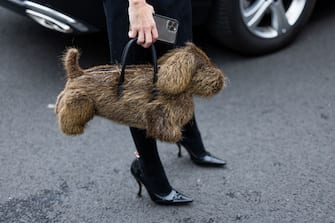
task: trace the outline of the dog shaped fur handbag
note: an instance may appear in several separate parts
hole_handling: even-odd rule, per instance
[[[124,76],[122,96],[118,94],[121,65],[105,65],[97,66],[87,69],[82,69],[79,65],[79,53],[77,49],[73,48],[68,49],[63,59],[67,80],[64,90],[58,96],[56,103],[55,110],[60,128],[63,133],[71,135],[83,133],[86,123],[96,115],[101,116],[121,124],[146,130],[147,136],[166,142],[176,142],[181,140],[183,126],[192,118],[194,111],[193,95],[207,97],[215,95],[223,89],[225,80],[223,72],[212,63],[206,54],[192,43],[188,43],[183,47],[174,49],[163,55],[158,61],[157,83],[153,83],[152,76],[153,68],[150,64],[134,65],[128,65]],[[154,99],[152,93],[153,88],[157,88]]]

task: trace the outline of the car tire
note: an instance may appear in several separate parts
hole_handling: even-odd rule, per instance
[[[255,55],[269,53],[282,48],[294,40],[297,35],[302,29],[307,22],[312,13],[316,0],[214,0],[208,27],[212,37],[225,46],[234,50],[242,54]]]

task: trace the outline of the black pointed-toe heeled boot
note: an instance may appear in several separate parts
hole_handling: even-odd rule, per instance
[[[135,159],[132,164],[130,169],[132,174],[136,180],[139,186],[138,196],[141,196],[142,190],[142,184],[144,185],[152,201],[153,201],[158,204],[167,205],[172,205],[185,204],[189,203],[193,201],[193,199],[179,192],[172,188],[169,192],[162,194],[155,192],[154,193],[155,188],[150,181],[151,180],[147,177],[146,177],[141,166],[141,160],[139,159]]]
[[[190,157],[193,162],[194,163],[201,166],[207,166],[220,167],[226,165],[226,161],[216,157],[210,154],[209,152],[205,151],[201,154],[196,154],[192,153],[192,149],[188,149],[188,147],[187,146],[183,146],[187,151],[189,153]],[[182,157],[181,149],[182,145],[181,143],[177,143],[178,149],[179,149],[178,156],[178,157]]]
[[[147,137],[145,130],[134,128],[130,128],[136,147],[138,152],[137,157],[133,162],[130,169],[131,173],[134,177],[138,183],[139,187],[138,195],[140,196],[142,191],[142,184],[145,186],[151,199],[158,204],[172,205],[177,204],[186,204],[192,202],[192,199],[189,197],[180,193],[172,188],[169,183],[159,156],[157,146],[156,140]]]
[[[184,126],[183,131],[183,139],[177,143],[178,149],[179,147],[178,157],[182,156],[181,150],[181,146],[185,148],[189,154],[191,159],[195,164],[203,166],[206,166],[221,167],[226,165],[226,161],[212,155],[208,152],[206,150],[204,147],[202,140],[201,135],[196,123],[195,116],[193,116],[193,118]]]

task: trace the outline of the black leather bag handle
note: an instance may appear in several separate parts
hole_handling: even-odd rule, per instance
[[[121,62],[122,68],[121,66],[121,71],[118,84],[117,94],[119,98],[122,96],[123,90],[123,84],[125,79],[125,75],[126,63],[128,56],[130,47],[137,41],[137,38],[133,38],[135,39],[131,39],[126,45],[124,49],[122,55]],[[153,72],[153,84],[154,86],[152,92],[152,96],[151,100],[154,100],[157,95],[158,90],[157,92],[156,84],[158,79],[157,72],[158,74],[157,55],[156,50],[154,44],[152,44],[151,47],[152,54]]]

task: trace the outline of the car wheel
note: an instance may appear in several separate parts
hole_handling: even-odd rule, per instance
[[[214,0],[211,15],[209,22],[209,31],[214,38],[227,47],[244,54],[249,54],[254,55],[268,53],[279,49],[290,43],[296,37],[308,20],[313,10],[316,0]]]

